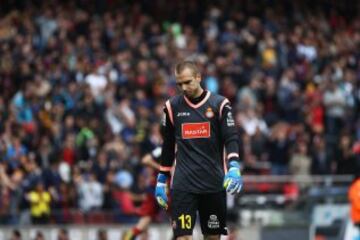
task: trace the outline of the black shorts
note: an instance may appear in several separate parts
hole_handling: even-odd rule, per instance
[[[196,220],[196,213],[199,212],[200,221],[202,234],[207,235],[227,235],[226,222],[226,193],[225,191],[214,193],[198,194],[176,190],[171,192],[171,210],[172,227],[174,232],[174,236],[176,237],[188,235],[192,235],[193,230]]]

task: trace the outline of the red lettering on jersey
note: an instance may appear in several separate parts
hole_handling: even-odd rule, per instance
[[[200,123],[183,123],[182,126],[182,138],[185,139],[205,138],[209,138],[210,136],[210,122],[202,122]]]

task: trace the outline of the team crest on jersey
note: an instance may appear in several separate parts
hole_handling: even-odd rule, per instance
[[[206,111],[205,116],[208,118],[213,118],[214,116],[214,112],[213,112],[211,107],[208,107]]]

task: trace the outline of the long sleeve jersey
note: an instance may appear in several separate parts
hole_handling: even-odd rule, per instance
[[[183,95],[176,96],[167,101],[164,108],[164,115],[161,130],[164,142],[160,162],[160,171],[168,175],[174,166],[173,181],[172,188],[195,193],[206,193],[222,191],[224,174],[227,172],[227,161],[232,160],[239,161],[239,142],[230,103],[225,97],[204,91],[200,98],[192,101],[187,98]]]

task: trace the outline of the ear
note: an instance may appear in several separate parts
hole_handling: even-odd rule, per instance
[[[201,74],[197,74],[195,77],[196,81],[201,82]]]

